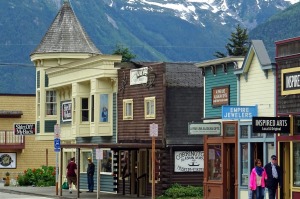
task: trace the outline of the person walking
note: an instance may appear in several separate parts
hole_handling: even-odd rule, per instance
[[[249,186],[251,196],[252,198],[252,194],[255,190],[256,194],[256,199],[264,199],[265,187],[265,180],[267,177],[265,169],[262,167],[262,163],[260,159],[256,159],[258,160],[255,160],[255,166],[252,170],[250,175]]]
[[[93,162],[92,163],[92,159],[90,156],[88,159],[87,177],[88,179],[88,191],[86,192],[93,192],[94,186],[94,178],[93,180],[94,176],[95,166]]]
[[[271,158],[271,162],[267,163],[265,166],[265,168],[267,176],[266,182],[266,186],[268,189],[268,191],[269,199],[275,199],[276,193],[278,187],[278,183],[280,188],[282,187],[282,172],[280,167],[277,163],[277,159],[276,155],[272,155]]]
[[[67,166],[67,179],[69,186],[69,192],[71,195],[72,191],[72,184],[74,184],[75,188],[80,192],[78,193],[82,193],[77,189],[77,164],[75,162],[75,157],[72,157],[70,160],[70,161]]]

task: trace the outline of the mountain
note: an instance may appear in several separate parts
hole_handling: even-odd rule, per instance
[[[177,61],[192,62],[213,59],[213,53],[217,51],[225,51],[224,47],[230,34],[238,23],[250,30],[269,19],[268,18],[292,5],[296,1],[275,0],[167,0],[81,0],[70,0],[73,9],[80,22],[97,47],[105,54],[111,54],[117,44],[128,47],[137,56],[136,60],[149,61]],[[47,31],[62,4],[62,0],[1,0],[0,5],[0,42],[1,46],[0,51],[0,93],[35,93],[35,69],[29,58],[31,52],[36,48]]]

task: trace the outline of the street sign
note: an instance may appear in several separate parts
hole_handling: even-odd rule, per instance
[[[54,141],[54,151],[56,152],[60,152],[60,139],[59,138],[55,138]]]
[[[60,128],[59,124],[55,124],[57,125],[54,125],[54,136],[55,140],[56,138],[60,138],[61,129]]]
[[[150,137],[157,137],[158,135],[158,124],[153,123],[151,124],[150,125]]]

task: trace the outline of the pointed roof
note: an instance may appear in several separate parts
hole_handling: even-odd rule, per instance
[[[64,1],[63,5],[59,11],[52,24],[45,35],[38,47],[34,51],[32,54],[51,53],[84,53],[99,54],[103,54],[97,48],[86,33],[75,15],[73,10],[70,5],[69,1]]]

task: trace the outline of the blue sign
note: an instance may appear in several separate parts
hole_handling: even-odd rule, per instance
[[[222,106],[222,119],[235,120],[245,120],[249,119],[252,120],[252,116],[253,117],[257,116],[258,110],[257,111],[257,106]]]
[[[54,151],[56,152],[60,152],[60,139],[59,138],[55,138],[54,141]]]

